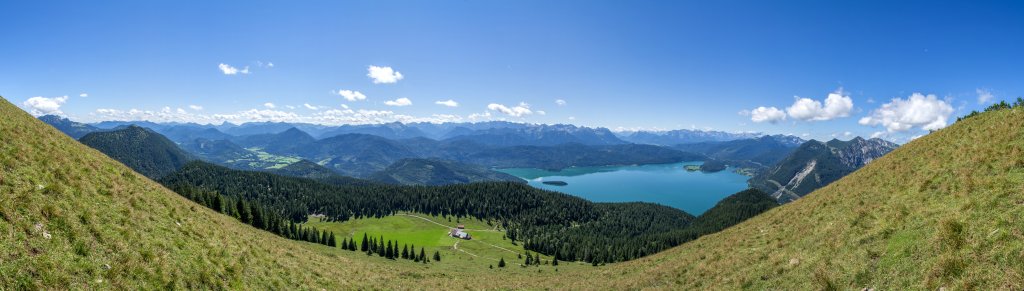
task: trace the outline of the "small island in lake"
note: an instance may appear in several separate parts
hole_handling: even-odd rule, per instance
[[[701,168],[701,166],[699,165],[686,165],[684,166],[685,170],[686,170],[691,172],[700,170]]]
[[[563,181],[543,181],[542,183],[544,184],[558,186],[564,186],[568,185],[568,183]]]

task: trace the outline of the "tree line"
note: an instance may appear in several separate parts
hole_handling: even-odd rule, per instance
[[[337,246],[336,238],[333,232],[321,231],[314,227],[307,227],[284,218],[276,211],[268,209],[258,203],[250,202],[240,197],[227,197],[216,192],[187,185],[178,185],[173,191],[199,204],[223,214],[231,216],[246,224],[278,235],[285,238],[321,244],[333,247]]]
[[[525,249],[552,256],[558,260],[583,261],[597,264],[635,259],[678,245],[693,238],[693,234],[685,229],[695,217],[677,209],[650,203],[595,203],[573,196],[509,182],[491,182],[437,186],[362,185],[355,186],[331,185],[310,179],[281,176],[262,172],[240,171],[201,162],[193,162],[159,181],[174,191],[205,191],[224,194],[213,196],[236,203],[240,201],[261,212],[260,217],[273,217],[291,224],[304,222],[310,214],[322,215],[327,221],[344,221],[355,218],[382,217],[404,211],[446,216],[473,217],[500,225],[514,244],[522,244]],[[387,255],[390,248],[392,258],[396,257],[397,242],[390,243],[381,239],[359,246],[374,249],[370,254]],[[342,243],[349,251],[355,243],[347,241]]]

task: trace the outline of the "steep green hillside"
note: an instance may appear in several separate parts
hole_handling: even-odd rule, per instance
[[[588,283],[575,286],[603,286],[611,288],[654,288],[684,290],[717,289],[743,289],[812,290],[817,289],[936,290],[944,286],[946,290],[1019,290],[1024,288],[1024,153],[1024,107],[980,114],[906,144],[849,175],[794,202],[776,208],[733,227],[644,259],[623,263],[583,278]]]
[[[123,163],[138,172],[152,179],[162,177],[180,168],[192,158],[189,154],[182,150],[173,142],[161,135],[144,128],[132,125],[123,129],[117,130],[91,133],[82,137],[79,141]]]
[[[384,183],[404,185],[441,185],[490,181],[503,181],[524,182],[523,180],[511,175],[491,170],[485,167],[457,162],[437,159],[422,159],[415,158],[399,160],[384,170],[370,175],[367,179]]]

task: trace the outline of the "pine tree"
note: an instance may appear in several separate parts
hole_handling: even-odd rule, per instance
[[[506,264],[503,258],[502,257],[498,263],[498,267],[501,268],[503,268],[507,265]]]
[[[336,237],[335,236],[333,232],[330,232],[328,243],[329,246],[333,247],[337,247]]]
[[[368,241],[368,237],[364,232],[364,237],[363,237],[361,246],[360,250],[364,252],[368,251],[368,247],[369,243]]]
[[[423,248],[422,247],[419,256],[420,261],[426,263],[427,258],[426,257],[425,252]]]
[[[409,257],[408,245],[404,245],[403,248],[401,255],[401,258],[404,259],[408,259]]]
[[[236,208],[238,213],[238,218],[243,222],[247,224],[252,224],[252,216],[251,211],[249,207],[242,199],[238,199],[236,204]]]
[[[385,257],[389,259],[393,259],[394,255],[392,247],[392,243],[389,239],[386,244],[385,251]]]
[[[528,252],[527,251],[526,256],[525,265],[530,266],[528,265],[532,265],[533,261],[533,259],[530,253]]]
[[[438,251],[435,251],[434,255],[433,256],[433,260],[440,263],[441,259],[440,255]]]
[[[551,263],[552,266],[557,266],[558,264],[557,253],[556,255],[553,259]]]

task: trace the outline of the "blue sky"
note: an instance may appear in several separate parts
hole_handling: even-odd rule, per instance
[[[30,3],[1,2],[5,25],[0,26],[0,96],[34,113],[60,113],[76,120],[139,119],[211,122],[258,120],[282,120],[333,123],[360,122],[499,119],[537,123],[565,123],[616,128],[666,129],[689,128],[793,134],[813,138],[876,135],[901,142],[948,123],[991,102],[1024,95],[1024,6],[1021,2],[861,1],[842,3],[827,1],[510,1],[333,1],[204,3],[179,1],[67,2],[38,1]],[[377,83],[367,74],[370,66],[389,68],[403,76],[392,83]],[[348,101],[339,90],[359,91],[367,99]],[[410,106],[388,106],[400,98],[408,98]],[[225,75],[220,63],[239,70]],[[434,104],[453,99],[457,107]]]

